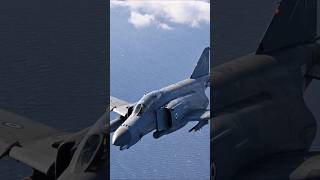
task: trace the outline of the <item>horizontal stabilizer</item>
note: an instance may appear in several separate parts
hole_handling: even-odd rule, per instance
[[[189,132],[193,131],[197,131],[201,129],[201,128],[207,124],[208,124],[208,122],[210,118],[210,110],[200,110],[195,112],[194,112],[190,114],[188,114],[186,120],[189,121],[199,121],[193,128],[189,130]]]
[[[189,132],[194,131],[195,131],[195,132],[200,130],[201,128],[207,124],[208,124],[208,120],[201,120],[203,121],[199,121],[194,127],[189,130]]]

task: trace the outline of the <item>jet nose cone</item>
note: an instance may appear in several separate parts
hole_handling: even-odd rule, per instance
[[[113,135],[112,140],[112,144],[118,146],[124,146],[130,143],[131,139],[131,135],[129,129],[124,127],[119,127],[115,132]]]

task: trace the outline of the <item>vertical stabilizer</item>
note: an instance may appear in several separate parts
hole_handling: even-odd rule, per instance
[[[261,54],[280,49],[312,41],[316,38],[317,34],[317,0],[282,0],[277,9],[271,23],[266,32],[262,40],[256,53]]]
[[[210,48],[208,47],[206,48],[205,48],[199,60],[190,78],[195,79],[196,79],[203,76],[208,75],[209,75],[209,70]]]

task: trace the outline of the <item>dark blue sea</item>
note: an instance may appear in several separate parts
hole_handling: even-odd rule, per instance
[[[0,1],[0,108],[17,113],[53,127],[66,130],[76,131],[93,124],[105,111],[108,99],[106,50],[106,19],[105,2],[83,0],[79,1],[40,1],[36,0],[26,1]],[[4,157],[0,162],[0,180],[17,180],[31,174],[31,169],[25,165]]]

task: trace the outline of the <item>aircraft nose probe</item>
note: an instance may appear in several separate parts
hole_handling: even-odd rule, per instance
[[[131,139],[131,135],[129,129],[126,127],[121,126],[121,127],[118,128],[113,135],[112,140],[112,144],[118,146],[120,146],[121,147],[126,145],[130,143]]]

